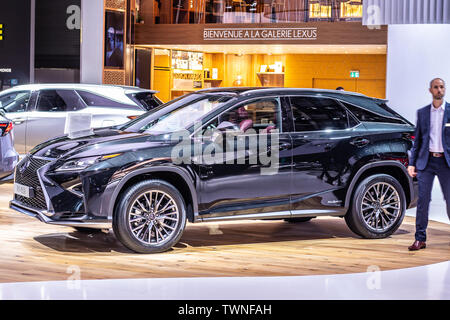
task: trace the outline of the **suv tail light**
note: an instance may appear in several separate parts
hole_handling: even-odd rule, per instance
[[[408,133],[404,133],[403,136],[404,138],[411,141],[412,142],[414,142],[415,138],[414,134]]]
[[[133,120],[139,117],[138,115],[133,115],[131,116],[127,116],[128,119]]]
[[[10,122],[2,123],[0,123],[1,136],[4,136],[8,134],[13,128],[13,123],[11,120]]]

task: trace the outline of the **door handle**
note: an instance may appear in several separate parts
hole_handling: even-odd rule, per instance
[[[292,146],[292,144],[287,142],[283,143],[282,142],[279,146],[279,150],[282,151],[288,149],[290,149]]]
[[[350,143],[351,144],[358,147],[362,147],[370,143],[370,140],[363,138],[355,138],[357,139],[353,139]]]
[[[26,121],[27,120],[22,118],[18,118],[13,120],[13,124],[18,125],[19,125]]]
[[[283,151],[288,149],[292,147],[292,144],[290,143],[282,143],[278,146],[278,150],[281,151]],[[267,152],[273,151],[272,150],[272,146],[268,146],[267,148]]]

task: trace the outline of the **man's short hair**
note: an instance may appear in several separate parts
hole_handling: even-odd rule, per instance
[[[444,88],[445,86],[445,81],[441,78],[438,77],[433,79],[430,81],[430,88],[432,88],[433,82],[437,80],[441,80],[444,84]]]

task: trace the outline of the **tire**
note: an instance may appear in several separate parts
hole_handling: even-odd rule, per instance
[[[186,207],[182,195],[174,186],[163,180],[147,180],[138,183],[127,189],[122,195],[116,207],[113,218],[113,230],[116,236],[121,243],[128,248],[138,253],[156,253],[163,252],[168,250],[179,241],[186,225]],[[161,207],[168,208],[161,212]]]
[[[287,218],[283,220],[290,223],[298,223],[307,222],[314,218],[317,218],[315,217],[301,217],[297,218]]]
[[[352,197],[351,206],[350,210],[345,216],[345,220],[349,228],[356,234],[364,238],[376,239],[388,237],[396,231],[400,226],[403,220],[406,209],[406,197],[402,185],[394,177],[384,174],[377,174],[366,178],[359,183]]]
[[[98,233],[102,231],[101,229],[90,228],[84,227],[72,227],[78,232],[87,234],[94,233]]]

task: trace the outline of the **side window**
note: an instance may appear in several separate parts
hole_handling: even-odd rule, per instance
[[[30,99],[30,91],[17,91],[9,93],[0,95],[0,109],[4,110],[6,113],[19,112],[25,112]]]
[[[88,107],[106,107],[123,108],[130,107],[129,105],[123,104],[110,99],[91,92],[81,90],[77,90],[77,92],[83,100]]]
[[[365,122],[370,122],[389,123],[393,123],[404,124],[405,122],[400,119],[398,119],[391,117],[384,116],[364,109],[344,102],[342,102],[347,109],[351,111],[356,118],[360,121]]]
[[[43,112],[62,112],[75,111],[83,109],[84,107],[83,103],[74,90],[42,90],[39,95],[36,110]]]
[[[336,130],[346,129],[355,125],[356,123],[345,109],[335,100],[327,98],[303,97],[290,97],[292,109],[294,128],[296,132],[307,131]]]
[[[250,133],[253,129],[257,133],[269,133],[273,130],[277,129],[281,131],[280,121],[281,117],[281,113],[280,100],[276,98],[270,98],[266,99],[254,100],[253,101],[239,105],[221,114],[204,129],[204,134],[207,135],[217,129],[222,130],[229,128],[233,130],[238,130],[244,133]]]
[[[157,99],[153,94],[145,92],[142,93],[138,93],[129,95],[126,95],[131,98],[134,101],[141,105],[148,111],[149,111],[157,107],[163,103]]]

